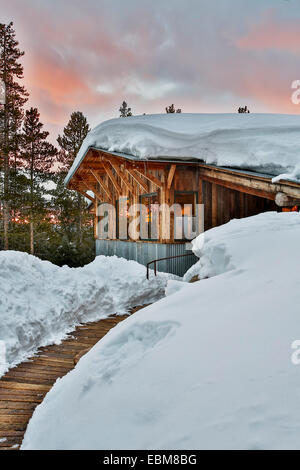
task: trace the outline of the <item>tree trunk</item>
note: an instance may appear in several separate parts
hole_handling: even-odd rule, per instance
[[[31,214],[30,231],[30,254],[34,255],[34,229],[32,220],[32,216]]]
[[[7,250],[9,249],[9,240],[8,236],[9,224],[9,169],[9,157],[8,153],[9,141],[8,143],[9,137],[8,125],[7,112],[7,90],[6,85],[5,87],[4,115],[4,156],[4,173],[3,210],[4,237],[4,249]],[[4,59],[4,67],[3,80],[5,85],[7,84],[6,66],[7,66],[5,58],[6,58],[6,36],[4,39],[3,53]]]
[[[3,215],[4,233],[4,250],[8,250],[9,248],[8,234],[9,220],[9,210],[8,201],[4,200],[3,203]]]
[[[30,252],[33,256],[34,252],[34,240],[33,219],[33,200],[34,172],[33,167],[34,169],[34,150],[33,143],[31,143],[31,157],[30,178],[30,203],[31,207],[30,214]]]
[[[9,162],[7,152],[5,152],[4,157],[4,184],[3,213],[4,235],[4,249],[7,250],[9,249],[8,228],[9,230]],[[7,135],[5,135],[5,140],[7,140]],[[7,147],[7,143],[5,142],[5,143]]]

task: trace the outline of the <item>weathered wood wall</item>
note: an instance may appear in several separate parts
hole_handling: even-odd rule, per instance
[[[248,217],[263,212],[272,210],[276,211],[278,208],[273,200],[267,199],[231,189],[221,185],[207,181],[201,177],[197,167],[181,165],[176,165],[166,164],[160,165],[146,162],[143,168],[139,167],[139,173],[132,171],[126,175],[121,163],[112,168],[112,175],[105,174],[101,177],[104,184],[96,184],[97,193],[102,191],[104,200],[114,205],[120,196],[127,196],[129,205],[139,203],[141,195],[157,193],[158,203],[172,206],[175,202],[175,191],[196,191],[199,204],[204,203],[204,230],[223,224],[234,218]],[[159,241],[165,243],[174,243],[174,217],[171,212],[170,229],[171,237],[169,238],[168,220],[163,211],[160,215],[160,222]],[[172,179],[168,188],[168,177],[173,170]],[[126,185],[120,174],[128,181]],[[150,179],[156,180],[157,185]],[[113,178],[117,181],[113,184]],[[103,195],[103,188],[106,190]]]
[[[135,161],[108,154],[102,151],[90,150],[85,159],[75,174],[69,187],[78,191],[94,201],[95,222],[98,216],[98,209],[100,204],[106,202],[115,206],[117,201],[122,197],[128,198],[128,206],[139,203],[142,195],[157,193],[157,203],[172,206],[176,201],[176,192],[195,192],[198,204],[204,204],[204,230],[226,223],[233,218],[240,218],[254,215],[266,211],[278,209],[274,201],[277,190],[282,190],[281,186],[273,185],[268,178],[243,174],[226,169],[213,168],[196,163],[145,161]],[[170,220],[166,211],[161,210],[159,216],[159,236],[157,241],[161,243],[175,243],[174,236],[174,215],[171,211]],[[293,197],[300,190],[289,183],[288,192]],[[94,191],[95,200],[86,194],[87,190]],[[95,225],[95,238],[99,238],[97,231],[97,222]],[[138,227],[135,228],[137,242],[138,240]],[[128,222],[132,221],[133,217],[129,217]],[[110,239],[117,239],[114,234]]]
[[[198,202],[201,202],[202,194],[199,187],[198,169],[194,167],[182,165],[160,164],[149,162],[144,163],[138,166],[138,170],[125,170],[124,164],[120,161],[113,166],[111,175],[107,174],[102,174],[98,181],[93,187],[89,182],[91,190],[95,189],[96,200],[95,209],[95,218],[97,209],[100,203],[106,202],[115,205],[120,196],[127,197],[129,206],[140,203],[140,196],[150,194],[156,193],[159,204],[165,204],[172,206],[175,201],[175,191],[195,191],[198,196]],[[166,243],[174,243],[174,216],[171,212],[170,225],[169,230],[169,219],[164,210],[161,210],[159,218],[159,242]],[[128,181],[125,185],[121,175]],[[111,182],[115,179],[119,187]],[[99,237],[95,229],[95,238]],[[98,198],[97,194],[102,196],[102,199]],[[133,218],[129,217],[129,224]]]
[[[205,230],[224,224],[234,218],[241,218],[251,216],[268,211],[278,211],[278,206],[271,200],[230,189],[220,185],[203,180],[202,183],[202,200],[204,204],[204,224]]]

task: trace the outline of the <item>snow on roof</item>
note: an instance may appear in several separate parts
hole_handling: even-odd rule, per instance
[[[300,115],[265,114],[183,114],[178,113],[137,116],[109,120],[102,123],[89,132],[64,182],[68,183],[90,147],[131,155],[138,159],[156,159],[160,158],[175,159],[197,159],[209,164],[252,170],[276,176],[280,175],[284,178],[300,181]]]

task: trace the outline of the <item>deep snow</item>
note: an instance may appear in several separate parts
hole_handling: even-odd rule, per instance
[[[126,313],[130,307],[154,302],[164,295],[164,290],[167,280],[173,276],[161,273],[150,281],[146,281],[146,268],[134,261],[128,261],[123,258],[99,256],[91,263],[81,268],[59,267],[48,262],[22,252],[2,251],[0,255],[0,376],[7,369],[35,353],[38,347],[60,342],[77,325],[82,322],[95,321],[115,313],[119,314]],[[6,351],[6,367],[3,363],[4,348]]]
[[[138,158],[182,158],[187,159],[196,158],[210,164],[246,169],[250,169],[276,176],[281,175],[286,179],[300,180],[300,115],[264,114],[183,114],[163,114],[127,117],[109,120],[102,123],[88,133],[66,179],[67,183],[82,160],[87,149],[91,146],[114,152],[119,152],[132,155]]]
[[[195,241],[195,250],[202,258],[186,278],[198,273],[201,279],[193,284],[171,281],[168,290],[168,296],[128,318],[113,329],[80,360],[75,369],[57,383],[36,410],[28,426],[22,449],[237,449],[300,449],[300,367],[291,363],[291,343],[300,337],[300,253],[299,249],[300,229],[300,213],[265,213],[248,219],[235,220],[206,232],[204,244],[200,238]]]

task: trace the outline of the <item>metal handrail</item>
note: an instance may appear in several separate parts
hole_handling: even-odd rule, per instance
[[[153,262],[154,264],[154,269],[155,277],[157,274],[157,262],[165,260],[173,259],[182,257],[191,256],[195,253],[192,252],[190,253],[188,253],[166,257],[153,260],[147,263],[146,268],[147,266],[147,272],[146,276],[148,281],[149,279],[149,267]]]

